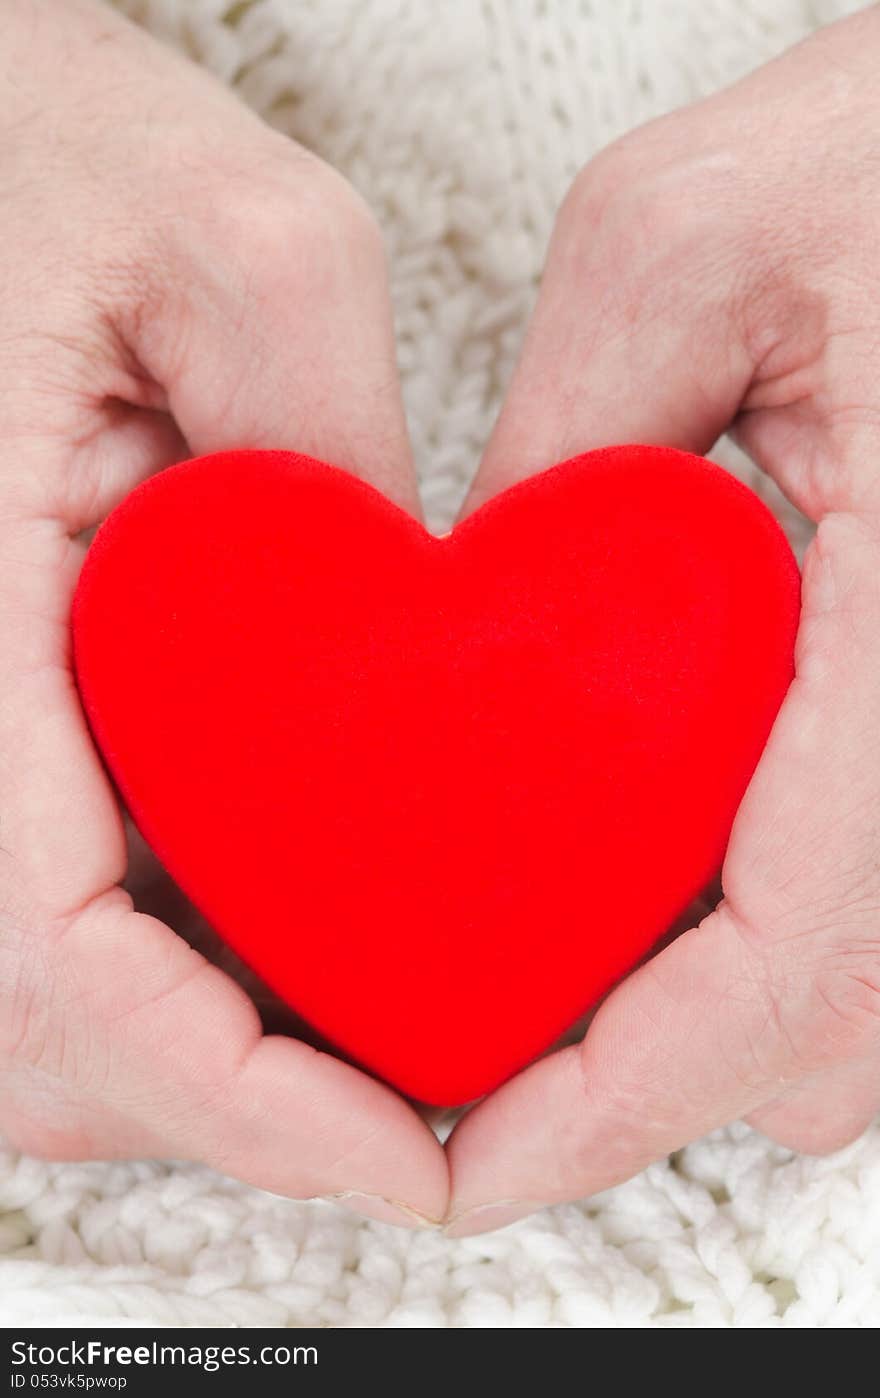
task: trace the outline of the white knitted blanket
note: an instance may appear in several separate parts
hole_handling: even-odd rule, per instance
[[[0,1322],[110,1323],[446,1326],[875,1326],[880,1324],[880,1127],[834,1159],[798,1159],[740,1126],[705,1139],[604,1196],[552,1210],[496,1234],[456,1242],[361,1221],[329,1204],[284,1201],[191,1167],[154,1164],[48,1165],[0,1154]],[[219,74],[260,112],[343,170],[365,194],[384,226],[391,256],[406,402],[430,517],[438,525],[450,518],[487,435],[534,293],[553,214],[571,176],[592,153],[628,127],[728,82],[826,21],[859,6],[844,0],[120,0],[121,8]],[[802,542],[803,526],[754,473],[725,449],[722,456],[762,491]]]

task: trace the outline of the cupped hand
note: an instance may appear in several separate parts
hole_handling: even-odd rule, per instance
[[[653,123],[608,149],[577,180],[557,220],[539,300],[510,392],[473,488],[471,505],[549,463],[611,441],[648,441],[704,453],[727,428],[818,528],[805,562],[795,678],[735,823],[722,873],[723,898],[716,910],[626,980],[601,1007],[582,1044],[561,1050],[519,1075],[465,1117],[450,1139],[453,1234],[483,1231],[551,1203],[601,1191],[710,1129],[742,1116],[783,1144],[811,1153],[835,1149],[860,1134],[880,1106],[880,303],[876,291],[880,219],[880,96],[876,83],[880,12],[873,9],[826,30],[723,94]]]
[[[223,448],[289,445],[359,471],[372,462],[371,480],[408,509],[416,497],[398,386],[383,252],[377,231],[363,205],[338,175],[260,123],[208,77],[89,0],[6,0],[0,44],[0,231],[0,1049],[0,1131],[25,1150],[53,1158],[161,1155],[202,1161],[282,1194],[347,1196],[366,1213],[411,1223],[443,1216],[448,1189],[444,1153],[414,1111],[396,1095],[353,1068],[292,1039],[263,1036],[256,1009],[241,989],[159,921],[135,910],[122,888],[126,849],[119,810],[86,728],[71,675],[68,622],[71,595],[86,547],[81,539],[141,478],[174,460]]]

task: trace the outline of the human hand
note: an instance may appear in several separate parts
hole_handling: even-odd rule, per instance
[[[735,823],[722,874],[724,898],[715,911],[627,979],[600,1008],[582,1044],[559,1051],[515,1078],[465,1117],[450,1139],[453,1235],[497,1227],[542,1205],[602,1191],[712,1128],[742,1116],[781,1143],[812,1153],[838,1148],[861,1133],[880,1105],[880,306],[876,294],[876,252],[880,235],[879,96],[875,80],[880,14],[873,8],[818,35],[728,91],[635,132],[607,150],[580,174],[558,217],[538,304],[509,394],[475,483],[470,506],[547,464],[604,443],[645,440],[705,453],[727,427],[819,529],[806,558],[794,681]]]
[[[143,476],[176,459],[229,447],[291,446],[356,470],[373,461],[372,481],[407,509],[417,500],[398,388],[383,250],[367,210],[339,176],[258,121],[212,80],[91,0],[6,0],[0,44],[2,179],[0,315],[0,921],[0,1128],[20,1149],[53,1158],[162,1155],[198,1160],[282,1194],[360,1194],[360,1211],[402,1222],[443,1216],[447,1192],[446,1160],[433,1135],[400,1097],[353,1068],[291,1039],[262,1035],[258,1014],[243,991],[156,919],[137,911],[119,885],[125,872],[125,841],[119,810],[86,729],[71,676],[68,625],[70,599],[86,546],[76,536],[99,521]]]

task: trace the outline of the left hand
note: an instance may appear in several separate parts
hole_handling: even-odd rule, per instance
[[[362,201],[337,173],[263,125],[220,85],[93,0],[4,0],[0,33],[0,824],[0,1133],[18,1149],[50,1160],[158,1157],[196,1161],[283,1195],[337,1197],[360,1213],[412,1227],[437,1222],[447,1202],[448,1167],[437,1141],[407,1102],[363,1072],[289,1036],[265,1033],[249,996],[175,933],[189,928],[188,909],[141,902],[143,868],[131,868],[114,792],[89,734],[74,682],[69,641],[69,608],[89,530],[148,475],[181,458],[233,448],[288,445],[357,470],[406,508],[416,508],[416,489],[398,384],[384,251],[378,229]]]
[[[704,453],[727,427],[819,529],[806,559],[794,681],[735,823],[723,872],[723,900],[715,911],[631,976],[605,1001],[582,1044],[547,1057],[508,1083],[464,1118],[450,1140],[453,1236],[498,1227],[541,1206],[602,1191],[715,1127],[742,1116],[778,1141],[809,1153],[836,1149],[860,1134],[880,1106],[880,307],[876,294],[876,251],[880,237],[879,96],[875,80],[880,14],[874,7],[821,33],[729,91],[626,137],[582,172],[559,217],[536,312],[509,396],[475,484],[472,503],[503,489],[517,476],[608,442],[652,441]]]

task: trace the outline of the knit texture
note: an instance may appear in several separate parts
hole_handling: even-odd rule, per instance
[[[880,1126],[844,1152],[824,1160],[798,1158],[739,1125],[716,1133],[603,1196],[544,1212],[498,1233],[456,1242],[361,1221],[330,1204],[283,1200],[190,1166],[154,1164],[46,1164],[0,1154],[0,1323],[394,1326],[854,1327],[880,1325]],[[120,0],[120,8],[229,82],[262,116],[339,167],[365,195],[383,226],[389,249],[405,398],[429,519],[440,528],[451,520],[489,432],[532,303],[554,213],[571,178],[592,154],[628,128],[730,82],[822,24],[860,7],[845,0],[551,0],[383,0]],[[806,541],[805,523],[731,447],[722,444],[719,457],[769,500],[799,547]]]

